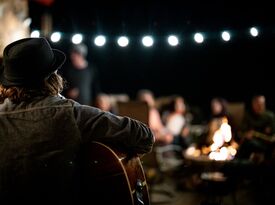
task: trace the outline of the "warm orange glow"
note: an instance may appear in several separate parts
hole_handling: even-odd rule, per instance
[[[222,120],[222,124],[221,124],[219,129],[215,131],[214,135],[213,136],[213,144],[211,145],[210,146],[211,151],[208,156],[209,156],[210,159],[217,160],[229,160],[233,158],[236,154],[237,152],[233,145],[232,147],[231,145],[227,146],[226,143],[228,143],[231,141],[232,137],[231,127],[228,123],[228,120],[225,116]]]
[[[237,152],[238,144],[233,140],[232,139],[232,132],[231,127],[228,123],[228,119],[225,117],[215,123],[218,123],[216,124],[217,128],[215,129],[214,130],[212,138],[212,142],[214,142],[209,146],[202,146],[201,150],[196,148],[193,146],[189,147],[186,151],[186,154],[194,157],[198,157],[202,155],[207,156],[208,156],[209,159],[218,161],[225,160],[232,160],[236,154]]]

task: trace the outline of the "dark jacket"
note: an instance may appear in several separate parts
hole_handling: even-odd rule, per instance
[[[74,101],[66,99],[61,96],[54,97],[38,98],[29,103],[13,104],[8,98],[0,106],[0,199],[1,203],[5,201],[31,201],[40,204],[44,202],[59,201],[63,203],[67,201],[71,201],[74,195],[75,184],[76,180],[75,177],[78,154],[82,146],[91,141],[97,141],[117,145],[126,150],[131,150],[137,153],[145,153],[150,152],[154,141],[152,133],[146,125],[127,117],[120,117],[93,107],[81,105]]]

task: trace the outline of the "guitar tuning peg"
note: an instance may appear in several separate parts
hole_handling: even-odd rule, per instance
[[[137,179],[136,188],[137,191],[141,192],[143,189],[143,184],[141,180],[139,179]]]

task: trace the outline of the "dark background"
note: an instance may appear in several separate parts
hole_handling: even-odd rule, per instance
[[[32,0],[30,4],[29,12],[32,19],[31,29],[40,29],[41,23],[41,15],[47,12],[53,16],[53,30],[63,32],[63,40],[54,46],[66,51],[70,43],[71,35],[76,32],[83,33],[84,41],[89,47],[89,60],[95,63],[98,68],[102,91],[109,93],[127,93],[134,99],[138,89],[145,88],[151,89],[158,96],[181,94],[191,104],[200,106],[204,109],[208,109],[210,99],[215,96],[225,97],[229,101],[249,101],[252,95],[261,93],[267,96],[267,104],[270,109],[275,110],[275,99],[273,94],[274,82],[273,76],[275,47],[275,13],[270,1],[177,1],[173,0],[169,1],[97,1],[79,0],[75,1],[55,0],[52,5],[47,6]],[[156,39],[153,48],[144,48],[139,41],[144,34],[150,34]],[[115,40],[121,33],[130,37],[130,45],[126,48],[117,47]],[[98,34],[104,34],[107,38],[107,44],[102,48],[94,46],[91,39]],[[177,48],[167,46],[166,37],[172,33],[178,35],[180,39],[180,44]],[[203,32],[206,36],[205,42],[197,45],[193,40],[193,34],[198,31]],[[232,32],[232,40],[228,42],[221,41],[220,34],[224,29]],[[255,38],[250,36],[249,29],[252,25],[259,28],[259,36]]]

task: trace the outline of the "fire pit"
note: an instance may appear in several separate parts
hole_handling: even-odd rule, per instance
[[[202,147],[198,148],[194,145],[188,147],[184,153],[184,158],[189,159],[203,161],[215,160],[216,161],[226,161],[234,159],[235,154],[236,156],[238,145],[232,138],[232,134],[231,127],[228,123],[228,121],[226,117],[218,119],[217,119],[211,122],[209,126],[209,131],[206,143],[210,145],[203,145]]]
[[[205,141],[201,146],[193,145],[189,147],[185,150],[183,154],[185,161],[186,166],[186,170],[182,170],[189,173],[185,177],[190,180],[193,186],[192,188],[197,190],[197,189],[205,193],[206,199],[200,204],[221,204],[222,199],[225,195],[232,194],[233,200],[236,200],[234,195],[235,191],[236,181],[223,170],[227,167],[235,161],[233,160],[237,153],[238,145],[232,137],[232,132],[231,127],[228,123],[228,119],[224,117],[225,118],[214,119],[209,125],[208,134]],[[196,179],[196,181],[192,181],[192,177]]]

